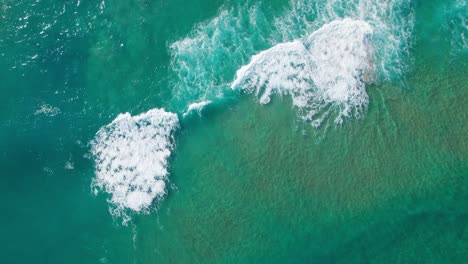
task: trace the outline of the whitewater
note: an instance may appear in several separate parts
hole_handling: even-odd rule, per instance
[[[374,79],[375,70],[373,49],[369,42],[373,31],[370,25],[366,22],[348,19],[344,19],[327,24],[304,39],[277,45],[252,57],[252,61],[237,71],[236,78],[230,87],[234,89],[240,86],[248,93],[255,93],[261,104],[269,104],[272,93],[290,95],[293,101],[293,105],[298,108],[303,118],[312,121],[313,126],[319,126],[327,112],[323,113],[321,117],[317,117],[328,104],[336,105],[340,110],[335,120],[336,123],[342,123],[342,117],[348,117],[352,111],[358,112],[367,106],[368,98],[365,88],[365,84],[370,84]]]
[[[268,104],[274,95],[290,97],[299,118],[317,128],[328,120],[340,125],[344,120],[361,115],[370,103],[366,90],[369,85],[380,82],[398,80],[403,76],[411,61],[409,54],[414,17],[413,13],[400,10],[412,10],[410,1],[362,1],[352,2],[333,0],[315,3],[304,1],[290,1],[290,9],[281,16],[272,19],[265,16],[258,5],[250,6],[241,6],[237,9],[223,9],[213,20],[198,24],[188,36],[169,45],[172,72],[175,80],[171,85],[174,90],[174,103],[181,106],[174,114],[158,108],[132,117],[129,113],[122,114],[109,124],[100,129],[92,142],[92,151],[95,161],[96,175],[92,187],[95,193],[104,192],[110,196],[108,200],[113,216],[124,216],[124,222],[130,220],[128,212],[148,213],[153,203],[162,199],[167,193],[169,159],[175,144],[174,134],[180,127],[179,121],[195,111],[200,115],[204,107],[234,91],[256,96],[260,104]],[[315,18],[311,19],[309,14],[314,14]]]
[[[166,112],[162,109],[154,109],[133,117],[129,113],[121,114],[109,124],[101,128],[97,133],[92,145],[92,153],[95,157],[96,169],[96,177],[92,184],[94,191],[103,190],[111,195],[109,202],[112,206],[112,211],[114,215],[123,217],[126,222],[129,216],[125,213],[127,208],[136,212],[147,211],[152,202],[157,198],[162,198],[166,193],[166,186],[165,181],[168,175],[167,166],[168,160],[174,145],[173,134],[179,126],[179,120],[176,114]]]

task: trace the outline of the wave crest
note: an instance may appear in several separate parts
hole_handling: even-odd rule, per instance
[[[207,100],[206,101],[196,102],[198,103],[193,103],[189,105],[186,111],[183,115],[183,117],[185,117],[191,113],[195,111],[200,115],[201,115],[201,112],[205,106],[210,104],[213,101]]]

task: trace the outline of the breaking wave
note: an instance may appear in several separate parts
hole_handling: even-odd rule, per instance
[[[365,86],[374,82],[398,80],[411,64],[409,50],[411,46],[414,17],[411,0],[360,0],[354,1],[332,0],[292,0],[280,13],[268,14],[269,3],[245,4],[233,8],[221,10],[215,19],[198,24],[189,35],[169,45],[173,78],[170,84],[175,98],[169,103],[184,117],[193,112],[200,112],[205,106],[237,89],[257,95],[260,103],[267,104],[274,94],[291,96],[301,118],[317,127],[326,119],[331,119],[340,124],[345,118],[357,115],[367,107],[369,100]],[[103,191],[109,194],[112,214],[129,220],[127,212],[148,212],[152,202],[165,196],[168,173],[168,159],[174,147],[173,135],[179,126],[178,115],[159,109],[155,109],[139,115],[121,114],[111,123],[101,128],[92,143],[92,150],[96,163],[96,177],[93,182],[95,192]]]
[[[124,222],[128,220],[127,209],[137,212],[147,212],[149,208],[155,199],[161,199],[166,193],[166,187],[168,160],[174,145],[173,134],[179,126],[179,121],[177,115],[160,109],[154,109],[133,117],[129,113],[121,114],[109,124],[103,127],[98,131],[92,144],[92,153],[95,158],[96,176],[92,184],[95,194],[102,190],[110,195],[109,202],[112,206],[111,211],[114,216],[124,216]]]
[[[343,116],[349,116],[352,111],[358,112],[367,105],[368,99],[365,89],[365,84],[373,82],[375,70],[373,50],[369,42],[373,32],[371,26],[366,22],[348,19],[344,19],[327,24],[304,39],[279,44],[252,57],[252,61],[237,71],[237,76],[230,88],[241,87],[249,93],[255,93],[259,98],[260,103],[265,104],[269,102],[273,93],[292,95],[293,103],[300,111],[302,117],[307,120],[311,120],[316,127],[327,114],[321,110],[330,104],[334,104],[340,108],[335,121],[341,123]]]
[[[273,93],[291,95],[301,117],[317,127],[325,117],[332,115],[337,123],[342,122],[343,118],[360,113],[369,104],[365,86],[373,82],[399,80],[411,64],[409,52],[411,46],[414,17],[411,1],[405,0],[371,0],[351,1],[334,0],[320,1],[300,0],[291,2],[281,15],[273,17],[265,15],[263,5],[239,6],[237,11],[223,10],[212,20],[198,25],[188,36],[170,45],[172,57],[171,66],[176,76],[175,90],[178,99],[199,101],[221,97],[231,89],[238,87],[250,93],[254,92],[260,96],[260,103],[267,103]]]

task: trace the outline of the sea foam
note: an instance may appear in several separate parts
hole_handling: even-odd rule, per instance
[[[397,79],[402,76],[408,65],[414,19],[412,0],[358,0],[354,1],[334,0],[291,0],[288,8],[276,16],[267,15],[262,4],[242,4],[227,10],[221,10],[215,18],[198,24],[188,35],[168,46],[171,57],[171,69],[174,74],[173,91],[176,106],[190,106],[182,110],[185,116],[194,111],[199,111],[210,102],[205,100],[223,97],[229,87],[258,95],[260,103],[268,103],[274,93],[291,96],[294,104],[302,118],[317,127],[327,118],[332,118],[337,123],[343,122],[343,118],[359,114],[369,104],[365,86],[376,81]],[[154,199],[166,195],[165,180],[167,176],[167,160],[173,148],[172,134],[178,127],[178,115],[155,109],[137,116],[126,114],[119,115],[112,123],[100,129],[93,143],[92,151],[96,160],[96,178],[93,183],[96,191],[103,190],[111,195],[110,201],[116,214],[128,208],[136,212],[146,211]]]
[[[61,113],[61,110],[57,107],[55,107],[44,103],[40,105],[40,106],[34,113],[34,115],[43,115],[51,117],[55,116]]]
[[[190,34],[170,45],[171,67],[176,76],[175,89],[176,98],[182,98],[183,102],[178,105],[186,105],[190,102],[213,98],[223,97],[230,86],[258,94],[260,103],[267,103],[274,93],[291,95],[301,118],[315,126],[319,126],[325,118],[332,118],[339,124],[345,117],[358,115],[368,104],[368,98],[365,89],[367,84],[386,81],[402,81],[404,74],[412,64],[410,52],[413,41],[414,13],[413,0],[359,0],[355,1],[333,0],[291,0],[283,12],[273,17],[268,15],[263,5],[239,5],[235,9],[221,10],[215,18],[198,24]]]
[[[155,199],[161,199],[166,193],[166,187],[168,160],[174,145],[173,134],[179,126],[179,121],[176,114],[166,112],[162,109],[154,109],[140,115],[132,116],[128,113],[118,115],[111,123],[101,128],[97,133],[92,143],[92,153],[95,159],[96,176],[92,184],[95,194],[101,190],[111,195],[109,199],[113,215],[126,216],[125,210],[129,209],[135,212],[146,212]]]
[[[358,0],[354,1],[338,0],[290,0],[290,10],[283,16],[277,17],[274,22],[276,30],[276,39],[281,39],[281,42],[291,41],[307,35],[317,30],[327,23],[338,20],[347,18],[358,20],[365,21],[371,25],[374,33],[372,40],[376,48],[376,61],[377,73],[379,80],[396,80],[400,79],[412,64],[410,50],[413,43],[413,31],[415,18],[414,11],[414,1],[408,0]]]
[[[273,93],[292,96],[294,105],[298,108],[302,117],[312,121],[313,126],[319,125],[328,112],[320,111],[330,105],[339,108],[339,110],[334,122],[341,123],[344,117],[350,116],[351,112],[357,113],[367,106],[368,98],[365,88],[365,84],[371,83],[375,77],[374,53],[370,40],[373,33],[372,27],[366,22],[352,19],[335,20],[325,25],[305,38],[279,44],[252,57],[251,62],[237,70],[235,79],[230,88],[240,88],[249,93],[255,93],[259,98],[260,103],[265,104],[269,102]]]

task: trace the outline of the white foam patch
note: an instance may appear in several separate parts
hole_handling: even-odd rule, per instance
[[[57,107],[55,107],[45,103],[44,103],[40,105],[40,106],[34,113],[34,115],[43,115],[51,117],[55,116],[61,113],[61,110]]]
[[[74,168],[74,163],[71,161],[67,161],[65,164],[64,168],[67,170],[73,170]]]
[[[340,108],[334,122],[341,123],[344,117],[348,117],[352,113],[359,113],[361,109],[367,106],[368,100],[365,85],[373,81],[375,75],[374,54],[370,40],[373,33],[372,28],[367,22],[349,19],[343,19],[326,24],[306,38],[277,45],[252,57],[250,63],[239,69],[231,88],[240,88],[249,93],[255,93],[259,98],[260,103],[267,104],[272,94],[286,94],[292,96],[294,105],[298,108],[302,117],[310,121],[317,127],[328,113],[321,110],[328,106],[332,105]]]
[[[274,23],[277,29],[277,38],[284,39],[281,42],[289,41],[308,34],[333,21],[348,18],[365,21],[371,25],[373,29],[373,39],[376,49],[377,59],[375,64],[379,79],[384,80],[393,80],[401,78],[411,65],[410,48],[413,42],[412,40],[415,17],[414,12],[413,1],[407,0],[358,0],[354,1],[334,0],[290,0],[290,10],[283,16],[276,18]]]
[[[189,114],[194,111],[195,111],[199,114],[201,114],[201,112],[205,106],[211,103],[213,101],[207,100],[206,101],[202,101],[197,103],[193,103],[188,106],[187,110],[183,115],[183,117],[187,116]]]
[[[95,159],[96,175],[92,185],[95,192],[104,191],[112,196],[107,200],[111,203],[113,215],[125,215],[125,210],[130,209],[136,212],[146,212],[154,200],[162,198],[166,193],[165,181],[168,175],[168,160],[174,145],[173,134],[179,125],[177,115],[160,109],[154,109],[140,115],[132,116],[128,113],[121,114],[111,123],[103,127],[98,131],[92,144],[92,153]]]

